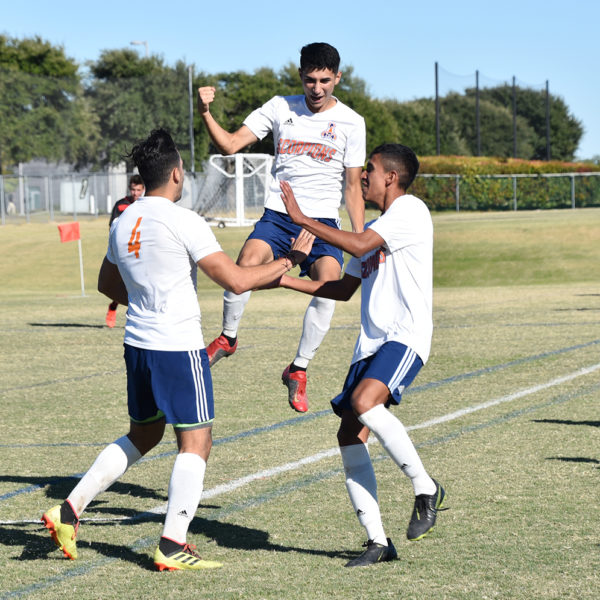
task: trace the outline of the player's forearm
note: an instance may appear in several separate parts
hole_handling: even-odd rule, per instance
[[[346,301],[351,297],[352,293],[343,285],[341,280],[325,281],[327,282],[295,278],[284,274],[280,280],[279,286],[284,288],[293,290],[314,296],[337,300]]]
[[[233,144],[233,135],[221,127],[214,118],[209,111],[201,114],[201,116],[211,139],[220,152],[224,155],[234,154],[237,150]]]
[[[236,265],[237,269],[235,275],[227,283],[226,289],[236,294],[241,294],[247,291],[259,288],[271,287],[270,284],[272,284],[296,265],[296,261],[288,255],[288,256],[273,261],[267,264],[247,267],[241,267]]]
[[[301,222],[297,222],[300,226],[322,240],[331,244],[345,251],[354,256],[361,257],[365,252],[359,238],[359,234],[338,229],[324,224],[308,217],[304,217]]]
[[[360,185],[354,185],[346,187],[345,196],[345,200],[346,210],[349,216],[353,231],[358,233],[363,231],[365,218],[365,209]]]

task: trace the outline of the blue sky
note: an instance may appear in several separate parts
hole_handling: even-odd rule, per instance
[[[355,75],[365,80],[372,97],[404,100],[434,96],[434,62],[440,65],[440,92],[459,84],[474,85],[475,70],[479,70],[481,83],[492,85],[517,78],[519,84],[542,89],[548,79],[551,93],[562,97],[573,115],[582,122],[585,130],[577,155],[580,159],[600,155],[599,69],[598,71],[600,4],[597,0],[573,0],[568,3],[551,0],[507,0],[491,3],[473,0],[406,2],[399,0],[373,0],[318,3],[290,3],[260,0],[224,0],[220,2],[110,1],[89,4],[72,1],[27,0],[3,4],[0,14],[0,33],[14,37],[39,36],[65,48],[67,55],[82,63],[97,59],[103,49],[130,47],[144,53],[144,46],[130,46],[131,40],[147,41],[150,53],[160,55],[170,65],[181,59],[207,73],[240,70],[251,72],[265,65],[276,70],[290,61],[297,63],[301,46],[312,41],[327,41],[339,49],[343,65],[352,65]]]

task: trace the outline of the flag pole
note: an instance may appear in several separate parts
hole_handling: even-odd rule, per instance
[[[82,253],[82,249],[81,240],[79,237],[78,242],[79,257],[80,269],[81,287],[82,293],[82,297],[85,297],[84,280],[83,266]]]

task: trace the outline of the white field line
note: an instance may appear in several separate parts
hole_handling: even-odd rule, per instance
[[[497,405],[517,399],[572,380],[578,377],[592,373],[600,368],[600,363],[589,367],[585,367],[574,372],[538,385],[513,393],[503,397],[487,401],[483,403],[462,409],[421,423],[416,425],[407,427],[407,430],[421,429],[456,419],[468,414]]]
[[[407,431],[426,428],[457,419],[463,416],[498,405],[512,401],[567,382],[577,378],[594,372],[600,369],[600,362],[571,373],[519,391],[428,420],[418,424],[406,427]],[[282,473],[296,470],[306,465],[318,462],[323,459],[332,457],[339,454],[339,448],[335,447],[295,461],[253,473],[202,492],[202,501],[226,494],[258,480],[272,477]],[[132,517],[125,517],[121,518],[82,518],[81,522],[95,522],[127,520]],[[17,521],[0,521],[0,525],[9,525],[29,523],[39,523],[39,520],[19,520]],[[147,511],[154,514],[166,514],[167,502]],[[376,443],[377,439],[371,438],[370,443]]]

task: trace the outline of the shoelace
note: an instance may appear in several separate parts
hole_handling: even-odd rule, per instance
[[[418,495],[415,500],[415,508],[417,512],[419,520],[429,511],[436,513],[435,502],[432,502],[430,506],[427,500],[428,498],[423,495]]]
[[[201,559],[201,557],[195,550],[197,546],[195,545],[185,544],[183,549],[182,552],[190,554],[196,558]]]

